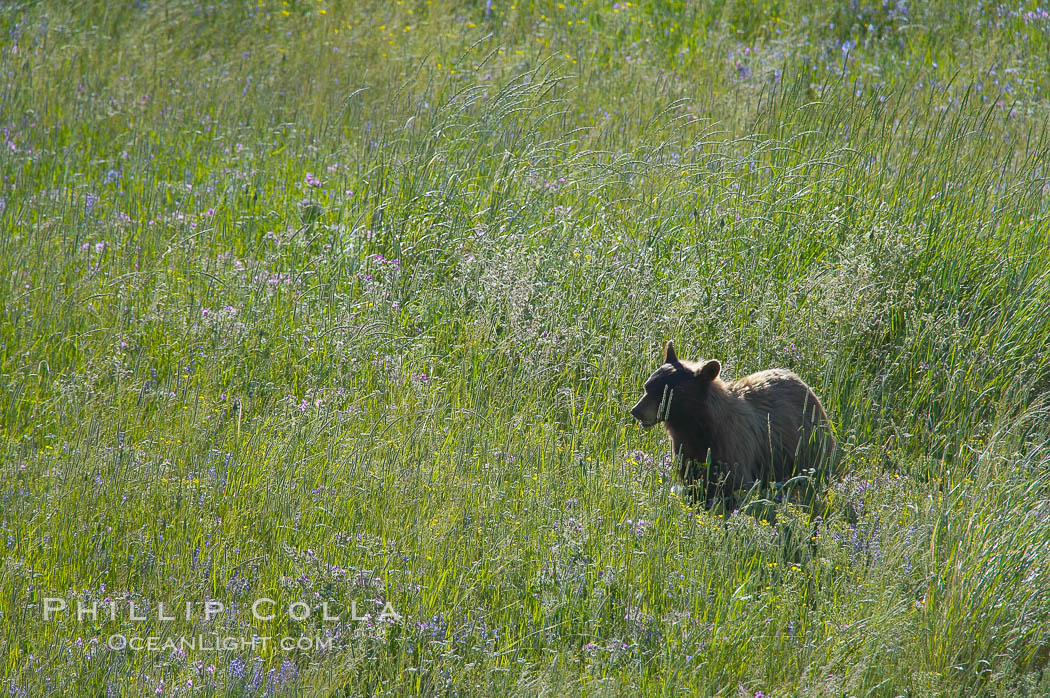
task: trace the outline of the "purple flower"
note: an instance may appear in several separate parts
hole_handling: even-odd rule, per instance
[[[257,658],[254,663],[252,669],[252,674],[247,683],[248,688],[253,691],[259,688],[263,679],[263,673],[262,660]]]
[[[647,531],[652,525],[651,523],[643,519],[639,519],[635,521],[629,519],[625,521],[632,535],[636,537],[644,536]]]
[[[578,536],[582,536],[584,532],[584,523],[575,517],[571,517],[561,522],[554,522],[553,526],[553,530],[557,532],[559,531],[569,537]]]
[[[310,172],[307,172],[305,176],[306,182],[308,186],[314,187],[318,187],[322,186],[322,182]]]
[[[274,690],[282,690],[290,686],[297,676],[297,667],[291,660],[284,660],[279,670],[275,670],[271,669],[270,674],[270,685],[267,691],[268,695]]]

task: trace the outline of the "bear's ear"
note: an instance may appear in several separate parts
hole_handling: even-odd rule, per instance
[[[672,341],[669,340],[665,345],[664,356],[663,360],[665,364],[673,363],[678,361],[677,357],[674,350]]]
[[[696,375],[698,379],[709,381],[713,380],[720,374],[720,363],[716,360],[708,360],[701,367],[696,370]]]

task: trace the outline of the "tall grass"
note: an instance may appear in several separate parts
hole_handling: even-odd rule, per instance
[[[2,420],[0,663],[10,695],[875,695],[1050,694],[1048,370],[1050,333],[1047,152],[1048,20],[1040,8],[962,4],[596,3],[297,2],[205,3],[25,3],[0,12],[0,244]],[[685,358],[718,357],[730,377],[773,366],[793,368],[817,390],[834,421],[848,474],[821,494],[822,507],[779,502],[774,523],[692,509],[672,492],[664,434],[637,430],[627,412],[669,337]],[[331,647],[144,652],[106,647],[112,635],[318,637]],[[43,616],[44,598],[148,604],[147,620]],[[308,620],[253,618],[248,607],[259,597],[314,607]],[[159,621],[155,606],[212,601],[226,608],[216,617]],[[387,602],[401,618],[378,618]]]

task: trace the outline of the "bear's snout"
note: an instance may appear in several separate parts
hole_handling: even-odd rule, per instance
[[[633,417],[640,422],[642,426],[648,428],[654,426],[657,421],[655,409],[647,409],[650,407],[646,403],[644,396],[630,411]]]

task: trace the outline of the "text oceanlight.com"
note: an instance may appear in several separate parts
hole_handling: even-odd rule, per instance
[[[224,636],[217,634],[184,635],[175,637],[151,636],[138,636],[116,633],[109,636],[106,641],[106,646],[115,651],[125,650],[168,653],[177,651],[188,652],[192,651],[203,652],[231,652],[251,650],[257,652],[265,652],[273,647],[286,652],[295,651],[329,651],[335,647],[335,639],[331,637],[311,636],[289,636],[279,637],[254,635],[250,637]]]

